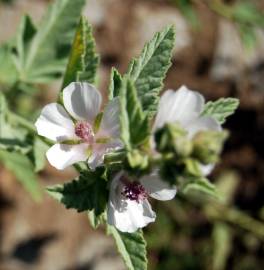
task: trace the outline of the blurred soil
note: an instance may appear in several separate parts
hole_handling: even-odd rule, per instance
[[[169,24],[175,24],[177,32],[177,40],[173,55],[173,64],[166,79],[165,88],[177,89],[180,85],[185,84],[191,89],[201,91],[209,100],[228,96],[239,97],[241,104],[236,114],[230,118],[225,127],[231,130],[231,136],[226,145],[221,165],[216,168],[212,178],[217,177],[223,170],[234,170],[238,175],[239,183],[234,202],[237,207],[257,217],[264,204],[264,149],[263,145],[264,131],[264,31],[259,29],[257,47],[251,51],[245,50],[233,25],[210,11],[199,1],[198,7],[201,31],[194,31],[175,7],[166,1],[120,0],[89,0],[84,12],[93,25],[99,53],[101,54],[100,87],[106,92],[111,67],[116,66],[122,73],[126,70],[129,60],[140,52],[145,42],[150,39],[154,32]],[[113,250],[113,241],[99,232],[95,232],[89,227],[86,216],[64,208],[46,195],[42,203],[35,204],[6,170],[0,167],[0,188],[1,192],[0,203],[0,270],[21,270],[25,269],[44,270],[125,269],[122,262]],[[0,41],[6,40],[14,35],[20,18],[25,12],[31,14],[34,20],[38,21],[44,10],[48,1],[34,0],[16,0],[10,5],[0,4]],[[71,178],[73,173],[69,171],[59,173],[49,167],[39,177],[43,186],[65,181]],[[59,83],[55,83],[42,97],[43,104],[55,99]],[[231,264],[229,269],[233,269]]]

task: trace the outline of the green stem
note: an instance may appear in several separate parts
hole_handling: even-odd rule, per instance
[[[208,217],[213,219],[216,220],[224,221],[234,225],[237,225],[243,229],[248,231],[259,237],[260,239],[264,240],[264,224],[259,221],[255,219],[233,207],[231,207],[224,205],[218,204],[214,204],[212,205],[207,205],[207,207],[205,207],[205,212]]]

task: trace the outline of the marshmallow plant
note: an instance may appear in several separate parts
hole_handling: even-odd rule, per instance
[[[114,67],[111,73],[107,99],[103,102],[102,93],[96,89],[98,60],[91,28],[85,19],[82,17],[76,31],[58,99],[44,107],[39,113],[34,125],[9,110],[4,95],[0,92],[0,159],[21,178],[31,181],[35,172],[43,168],[45,155],[50,165],[61,171],[72,166],[78,171],[78,178],[61,185],[56,185],[47,188],[48,193],[68,208],[72,208],[80,212],[87,211],[93,228],[103,225],[109,234],[115,238],[118,249],[122,256],[128,269],[133,270],[147,270],[146,246],[142,229],[157,219],[155,209],[151,207],[152,199],[163,201],[177,199],[177,194],[188,196],[190,190],[202,192],[218,198],[217,190],[207,177],[218,161],[227,134],[221,126],[227,117],[233,113],[238,105],[238,100],[231,98],[224,98],[214,102],[206,102],[201,94],[184,86],[174,90],[165,90],[163,94],[163,81],[171,62],[171,55],[174,45],[175,35],[173,26],[156,33],[151,41],[146,44],[140,56],[131,62],[127,72],[121,75]],[[47,56],[42,56],[43,69],[37,69],[41,64],[34,66],[42,47],[42,38],[45,33],[26,36],[32,39],[32,50],[26,50],[31,56],[20,58],[24,46],[17,46],[15,58],[17,67],[22,67],[25,60],[26,66],[21,77],[37,82],[50,76],[48,66],[44,65]],[[20,29],[29,33],[34,29],[28,17]],[[57,0],[51,11],[62,7]],[[50,67],[54,69],[63,62],[59,61]],[[27,181],[27,188],[32,191],[32,187]],[[51,43],[44,47],[48,50]],[[61,68],[54,73],[54,77]]]

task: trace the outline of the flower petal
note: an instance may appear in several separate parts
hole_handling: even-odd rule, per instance
[[[66,109],[75,119],[80,120],[85,120],[92,123],[94,119],[100,110],[102,98],[100,92],[92,85],[88,83],[74,82],[66,87],[63,91],[63,99],[64,105]]]
[[[38,134],[47,138],[54,141],[58,142],[75,138],[74,125],[70,117],[63,107],[56,103],[52,103],[45,106],[42,110],[40,115],[35,124]]]
[[[62,170],[69,166],[73,164],[81,161],[85,161],[87,158],[87,149],[88,145],[86,144],[69,145],[65,144],[55,144],[47,151],[46,155],[48,160],[50,164],[59,170]]]
[[[215,164],[209,164],[207,165],[200,165],[200,168],[203,175],[206,176],[210,174],[213,170],[215,166]]]
[[[95,144],[93,148],[93,152],[91,156],[90,156],[88,160],[88,164],[91,170],[93,170],[97,167],[103,164],[104,156],[104,155],[113,151],[119,149],[123,147],[123,143],[118,139],[114,139],[116,140],[112,140],[108,143],[103,144]]]
[[[119,98],[115,98],[109,102],[105,108],[103,116],[101,123],[100,130],[102,131],[105,136],[109,136],[113,138],[119,138],[120,136],[120,124],[119,126],[120,118],[120,105]]]
[[[147,200],[145,200],[139,203],[124,198],[121,193],[123,185],[119,180],[118,176],[111,182],[110,192],[110,196],[108,204],[107,215],[107,219],[109,224],[114,226],[122,232],[127,232],[131,233],[136,231],[139,228],[145,227],[149,223],[155,221],[156,216],[155,212],[153,212],[149,203]]]
[[[177,191],[175,186],[171,186],[167,183],[161,180],[159,176],[157,171],[149,175],[147,175],[141,178],[140,181],[149,195],[155,199],[164,201],[173,199],[175,196]]]
[[[187,123],[193,119],[198,117],[202,111],[204,106],[205,101],[203,96],[197,92],[189,90],[187,87],[183,86],[177,91],[169,90],[165,91],[160,100],[158,111],[154,125],[153,129],[155,130],[164,126],[165,123],[170,123],[179,122],[183,127]]]
[[[216,131],[220,131],[222,130],[221,126],[216,120],[211,117],[207,116],[203,116],[205,117],[202,117],[195,119],[187,124],[184,128],[188,131],[188,135],[190,138],[194,136],[197,132],[201,131],[212,130]]]

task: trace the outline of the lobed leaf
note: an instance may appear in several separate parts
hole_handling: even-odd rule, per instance
[[[108,192],[106,188],[106,180],[104,174],[105,172],[103,168],[99,168],[93,172],[87,171],[83,172],[77,179],[71,182],[47,188],[48,193],[54,198],[64,204],[66,208],[73,208],[80,212],[90,210],[94,210],[94,214],[97,216],[101,215],[104,211],[106,206],[108,196]]]
[[[115,240],[118,250],[122,257],[126,265],[129,270],[146,270],[147,268],[146,245],[146,243],[144,239],[142,230],[138,230],[137,232],[133,233],[124,233],[119,231],[112,226],[108,225],[107,228],[108,234],[112,235]]]
[[[204,110],[202,113],[202,115],[207,116],[211,116],[221,124],[223,124],[226,120],[226,118],[233,114],[238,107],[239,105],[239,100],[235,98],[220,98],[220,99],[214,102],[210,101],[206,103]]]
[[[165,28],[163,31],[157,33],[151,41],[146,44],[139,58],[135,59],[131,62],[128,74],[131,79],[135,84],[137,90],[138,96],[142,104],[143,111],[147,112],[150,117],[156,112],[158,101],[160,91],[163,85],[163,80],[167,71],[171,64],[171,58],[172,50],[174,46],[175,38],[175,32],[173,26]]]

